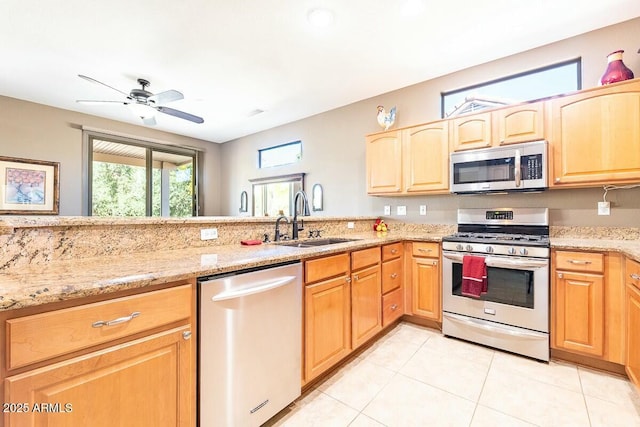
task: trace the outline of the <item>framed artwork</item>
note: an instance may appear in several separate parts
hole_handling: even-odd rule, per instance
[[[0,156],[0,214],[41,215],[57,215],[59,211],[59,163],[53,162],[6,157]]]

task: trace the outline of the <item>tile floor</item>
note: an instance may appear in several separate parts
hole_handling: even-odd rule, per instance
[[[268,422],[268,426],[319,426],[323,427],[408,426],[604,426],[640,426],[640,398],[631,383],[624,378],[566,363],[553,361],[547,364],[442,336],[438,331],[402,322],[372,346],[312,390],[306,393],[287,410]]]

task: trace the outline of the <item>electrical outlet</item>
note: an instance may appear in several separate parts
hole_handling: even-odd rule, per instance
[[[384,215],[390,215],[391,213],[391,206],[387,205],[385,205],[384,208]]]
[[[397,215],[401,216],[405,216],[407,214],[406,210],[406,206],[397,206]]]
[[[426,215],[427,211],[427,206],[425,205],[420,205],[419,208],[419,214],[422,215]]]
[[[348,222],[347,224],[347,228],[350,229],[354,229],[354,222]]]
[[[598,215],[610,215],[610,203],[608,202],[598,202]]]
[[[217,239],[218,237],[218,232],[217,228],[210,228],[206,229],[201,229],[201,240],[208,240]]]

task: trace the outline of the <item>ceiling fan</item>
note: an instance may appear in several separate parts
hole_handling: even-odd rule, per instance
[[[78,100],[75,102],[86,104],[119,104],[128,106],[132,112],[141,118],[146,125],[156,125],[155,114],[156,111],[196,123],[203,123],[204,119],[192,114],[164,106],[163,104],[183,99],[184,95],[180,92],[176,90],[169,90],[155,94],[146,90],[146,86],[150,86],[150,81],[140,78],[136,81],[141,85],[141,89],[137,88],[132,89],[129,94],[85,75],[77,75],[90,82],[102,85],[116,91],[125,96],[125,100],[121,101],[93,100]]]

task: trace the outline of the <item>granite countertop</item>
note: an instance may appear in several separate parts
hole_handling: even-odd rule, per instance
[[[138,288],[187,279],[294,260],[299,260],[407,240],[440,242],[444,234],[418,232],[372,233],[348,234],[356,241],[309,248],[296,248],[273,243],[250,246],[243,246],[238,244],[137,253],[126,256],[105,256],[75,260],[54,261],[48,264],[23,267],[5,271],[0,274],[0,310],[9,310],[95,295],[105,294],[121,290]],[[551,248],[563,249],[613,251],[620,252],[640,262],[640,241],[586,239],[561,237],[551,239]]]
[[[105,256],[75,260],[56,261],[45,265],[35,265],[7,270],[0,274],[0,310],[9,310],[95,295],[105,294],[121,290],[132,289],[248,268],[320,256],[406,240],[431,241],[440,241],[443,235],[426,233],[368,233],[348,235],[356,241],[309,248],[297,248],[273,243],[250,246],[245,246],[238,244],[137,253],[126,256]]]

